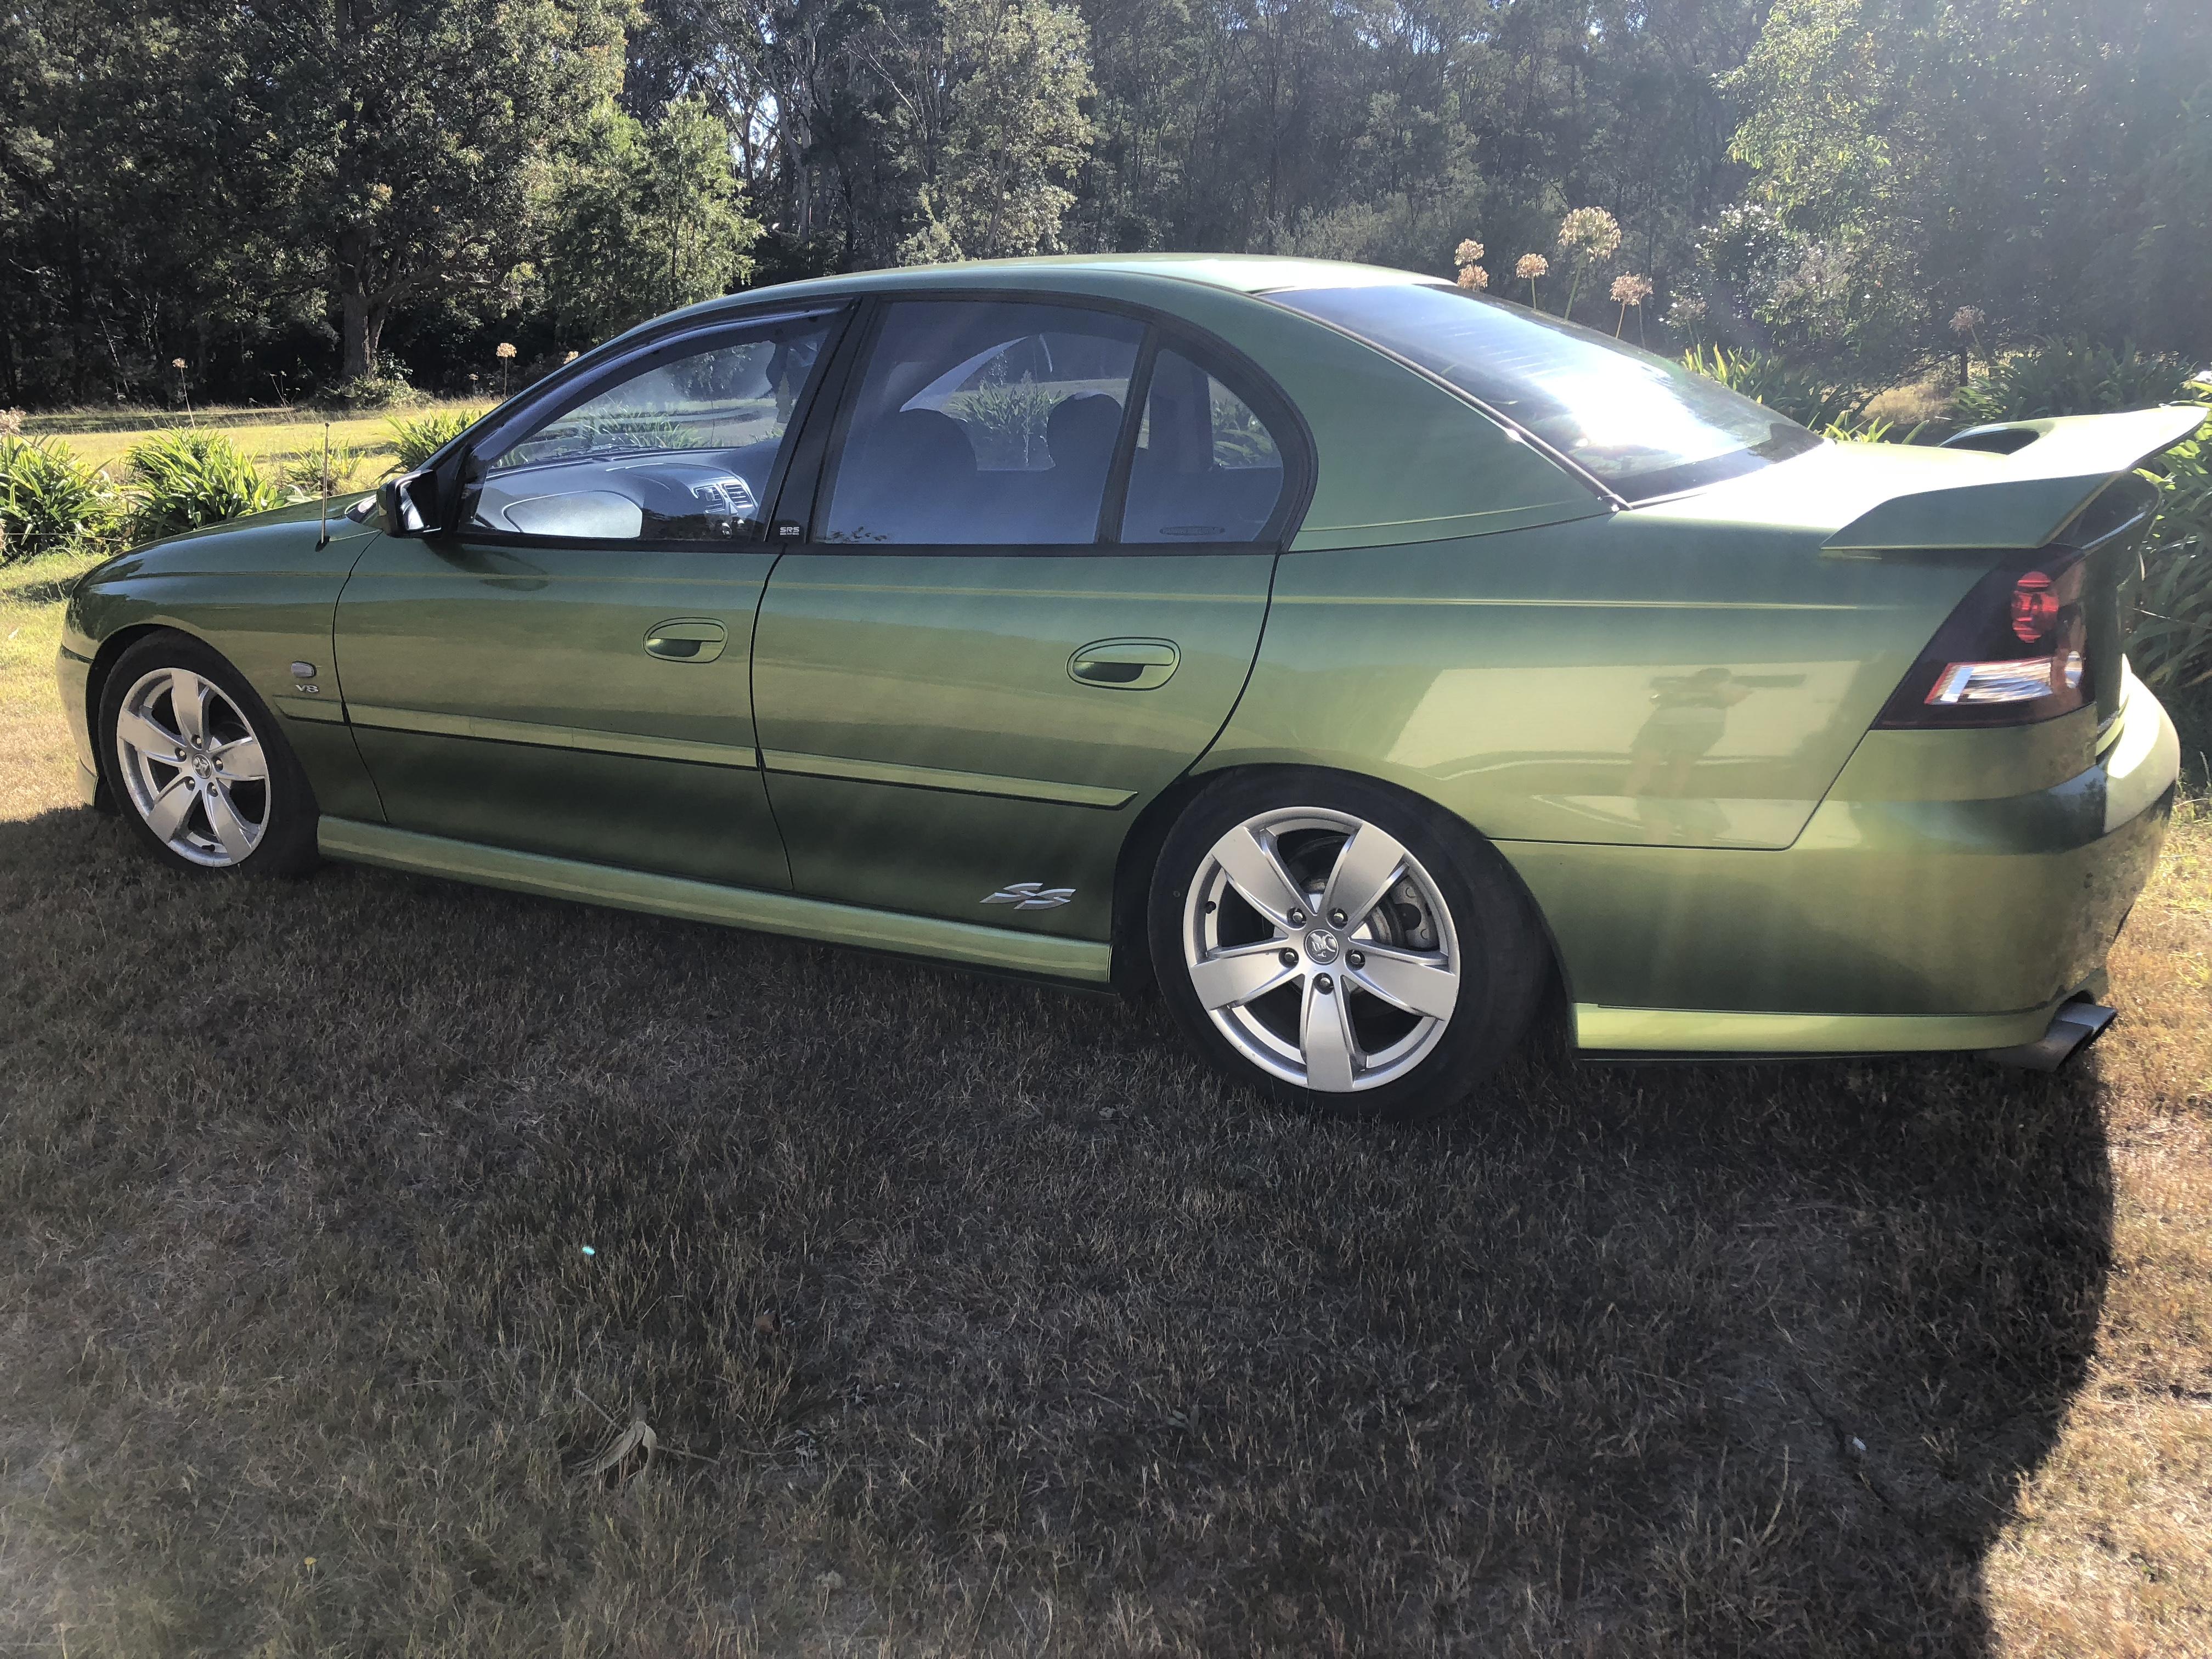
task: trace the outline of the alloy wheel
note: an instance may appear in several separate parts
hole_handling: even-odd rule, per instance
[[[204,866],[235,866],[252,854],[267,831],[271,796],[267,764],[259,738],[238,704],[217,684],[185,667],[163,667],[146,673],[132,684],[117,712],[115,738],[120,774],[132,805],[157,837],[179,855]]]
[[[1459,1003],[1460,957],[1453,921],[1435,879],[1408,849],[1379,826],[1344,811],[1293,806],[1258,814],[1230,829],[1209,850],[1188,891],[1182,928],[1185,965],[1206,1016],[1243,1057],[1271,1075],[1319,1093],[1348,1093],[1378,1087],[1412,1071],[1437,1046]]]

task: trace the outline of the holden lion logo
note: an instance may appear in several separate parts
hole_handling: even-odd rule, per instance
[[[1022,910],[1033,910],[1060,907],[1070,902],[1075,890],[1072,888],[1048,888],[1040,882],[1032,881],[1010,884],[986,897],[981,902],[985,904],[1011,904]]]

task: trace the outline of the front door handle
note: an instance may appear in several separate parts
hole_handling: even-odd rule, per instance
[[[1102,689],[1139,690],[1154,689],[1168,682],[1180,661],[1177,648],[1171,641],[1156,639],[1117,639],[1096,641],[1079,648],[1069,659],[1068,673],[1080,684]]]
[[[663,622],[647,631],[643,645],[647,654],[665,660],[697,664],[712,661],[720,655],[729,635],[724,624],[709,619],[680,618]]]

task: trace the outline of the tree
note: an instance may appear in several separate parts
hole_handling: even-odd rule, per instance
[[[1042,0],[946,0],[941,67],[936,78],[950,108],[940,157],[921,199],[924,223],[901,248],[907,263],[1036,253],[1058,248],[1063,216],[1076,199],[1067,185],[1085,158],[1095,131],[1081,105],[1092,94],[1088,28],[1077,11]]]
[[[235,87],[229,125],[269,206],[268,228],[284,249],[307,251],[340,311],[342,377],[371,374],[385,325],[395,306],[485,289],[502,278],[523,250],[532,194],[547,166],[551,142],[578,123],[618,85],[631,0],[245,0],[236,11],[200,19],[202,73]]]
[[[731,291],[750,274],[750,251],[761,228],[746,216],[732,166],[728,131],[696,95],[678,100],[651,128],[607,101],[593,111],[550,189],[544,271],[547,295],[564,338],[584,343],[603,338],[660,313]]]

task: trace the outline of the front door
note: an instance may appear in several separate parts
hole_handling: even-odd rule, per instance
[[[801,407],[833,319],[821,313],[733,325],[649,347],[550,399],[545,413],[469,459],[459,529],[426,538],[380,537],[358,562],[337,610],[337,665],[357,743],[393,826],[492,845],[747,886],[787,888],[788,873],[758,769],[750,690],[750,641],[760,594],[774,558],[760,522],[795,410]]]
[[[1094,939],[1108,935],[1115,859],[1137,812],[1207,748],[1239,697],[1261,637],[1285,495],[1283,456],[1248,402],[1139,319],[1062,304],[933,298],[884,305],[841,416],[805,541],[786,554],[768,583],[755,644],[754,692],[767,781],[799,892],[874,907]]]

